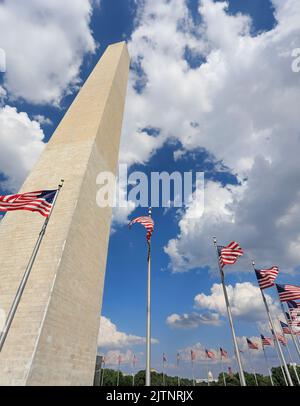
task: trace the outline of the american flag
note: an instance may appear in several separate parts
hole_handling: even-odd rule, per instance
[[[207,358],[214,359],[215,357],[214,353],[213,352],[206,349],[205,350],[205,351]]]
[[[279,271],[278,267],[274,266],[272,268],[268,269],[263,269],[259,270],[255,269],[255,271],[258,282],[260,289],[265,289],[274,286],[274,281],[278,275]]]
[[[150,241],[154,228],[154,222],[152,218],[148,216],[143,216],[134,219],[129,223],[129,227],[136,223],[139,223],[145,227],[147,232],[146,237],[148,242],[149,241]]]
[[[291,315],[287,312],[285,312],[287,320],[288,320],[288,325],[291,327],[299,327],[300,325],[300,318],[296,315],[291,314]]]
[[[300,327],[300,319],[299,314],[293,314],[292,312],[290,316],[289,313],[286,313],[286,316],[288,320],[290,326],[293,327]]]
[[[243,251],[241,247],[239,246],[237,242],[232,241],[229,245],[225,247],[223,246],[218,246],[219,262],[222,269],[225,265],[231,265],[235,263],[239,257],[243,255]]]
[[[285,337],[281,334],[276,333],[278,334],[276,335],[278,340],[281,344],[285,346],[287,345],[287,341]]]
[[[25,210],[40,213],[42,216],[47,217],[49,216],[52,206],[53,201],[58,190],[45,190],[43,191],[28,192],[22,194],[8,195],[0,196],[0,212],[4,212],[20,210]]]
[[[272,344],[272,339],[264,336],[264,335],[261,334],[261,339],[263,347],[264,346],[271,346]]]
[[[228,358],[228,354],[227,351],[226,351],[220,347],[220,349],[221,357],[226,358]]]
[[[295,285],[288,284],[282,285],[276,284],[276,285],[281,303],[282,302],[300,299],[300,287]]]
[[[294,301],[287,301],[287,306],[288,304],[289,309],[293,310],[294,309],[299,309],[299,313],[300,311],[300,303],[298,303]]]
[[[291,334],[291,331],[288,325],[289,324],[283,323],[285,322],[280,321],[280,323],[282,330],[284,334]]]
[[[287,303],[291,316],[300,316],[300,303],[298,303],[294,301],[287,301]]]
[[[191,350],[191,361],[194,361],[196,359],[196,355],[195,351]]]
[[[167,362],[167,358],[165,354],[163,352],[163,361],[164,363]]]
[[[246,341],[247,340],[248,347],[249,349],[253,349],[258,350],[259,346],[258,348],[258,344],[254,343],[249,339],[247,337]]]

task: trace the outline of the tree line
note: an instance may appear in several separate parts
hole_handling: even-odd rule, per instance
[[[117,386],[117,382],[119,382],[119,386],[145,386],[145,370],[138,371],[134,376],[124,374],[120,371],[105,368],[95,373],[94,386]],[[151,373],[151,386],[178,386],[179,382],[177,376],[171,376],[153,371]],[[284,378],[280,367],[272,367],[272,377],[275,386],[285,386]],[[240,386],[239,375],[237,374],[231,374],[225,373],[226,385],[229,386]],[[270,377],[257,373],[256,375],[259,386],[271,386]],[[245,377],[247,386],[256,386],[255,375],[245,371]],[[210,382],[210,386],[224,386],[223,374],[220,373],[216,382]],[[180,386],[193,386],[193,380],[186,378],[180,378]],[[293,368],[289,367],[290,372],[294,385],[299,386]],[[207,386],[207,382],[196,383],[196,386]],[[298,374],[300,375],[300,368],[297,367]]]

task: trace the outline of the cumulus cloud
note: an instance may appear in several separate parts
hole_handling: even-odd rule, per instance
[[[48,118],[42,115],[38,114],[38,115],[33,116],[33,119],[38,122],[42,125],[51,125],[52,123],[52,121]]]
[[[234,318],[247,322],[263,322],[267,320],[267,316],[264,304],[261,295],[260,289],[249,282],[245,282],[243,283],[238,283],[234,286],[230,285],[226,286],[231,307]],[[201,293],[195,296],[194,300],[196,308],[206,309],[217,312],[222,316],[226,316],[227,313],[222,286],[223,285],[214,283],[211,289],[211,294],[208,295]],[[270,296],[266,294],[266,299],[268,303],[271,313],[277,317],[277,316],[281,314],[279,307]]]
[[[272,30],[253,34],[251,18],[240,13],[232,16],[228,11],[226,2],[215,2],[211,0],[200,0],[199,7],[200,18],[197,23],[192,18],[185,0],[154,0],[140,2],[137,24],[129,43],[133,69],[130,81],[126,111],[124,136],[122,142],[121,159],[129,163],[145,162],[170,139],[176,139],[181,145],[175,155],[177,161],[190,151],[205,148],[217,171],[220,161],[236,177],[238,184],[229,188],[215,182],[207,182],[205,214],[187,222],[187,216],[183,213],[178,235],[167,244],[166,249],[173,270],[180,271],[206,266],[213,267],[214,252],[211,246],[211,237],[215,234],[223,244],[237,238],[251,256],[256,258],[262,266],[277,264],[282,267],[282,272],[292,272],[300,262],[299,206],[300,186],[298,174],[300,169],[298,155],[300,118],[298,113],[300,76],[292,71],[292,50],[300,45],[297,41],[300,34],[300,10],[297,0],[273,1],[276,24]],[[160,129],[153,137],[145,130],[148,126]],[[192,59],[201,61],[193,67],[187,55],[187,50]],[[135,149],[128,149],[126,145],[135,145]],[[197,216],[197,206],[193,210]]]
[[[201,314],[194,312],[195,313],[187,314],[185,313],[181,315],[177,314],[173,314],[167,317],[166,321],[167,325],[173,328],[189,329],[196,328],[203,324],[208,324],[216,326],[220,326],[220,318],[218,313],[207,313]]]
[[[20,98],[32,103],[54,103],[58,104],[62,96],[76,88],[80,81],[80,68],[84,55],[94,53],[96,49],[96,44],[89,25],[90,23],[93,5],[100,2],[91,0],[66,0],[62,2],[58,0],[53,0],[46,2],[41,2],[37,0],[17,1],[9,1],[5,0],[0,3],[0,28],[1,46],[6,53],[7,69],[4,78],[4,85],[11,99]]]
[[[117,350],[109,350],[105,355],[105,365],[108,366],[117,366],[119,363],[119,359],[121,359],[121,365],[128,364],[132,364],[135,354],[130,350],[124,351],[124,352]]]
[[[263,346],[262,348],[261,338],[257,336],[250,336],[248,337],[244,336],[242,337],[237,337],[237,341],[239,349],[239,350],[243,352],[241,356],[242,356],[244,360],[249,361],[249,350],[251,355],[252,356],[260,357],[262,356]],[[247,338],[252,342],[258,345],[258,350],[254,350],[248,349]]]
[[[145,338],[138,336],[119,331],[118,330],[116,325],[109,319],[103,316],[101,316],[100,328],[99,332],[98,341],[98,345],[100,349],[105,348],[113,349],[114,348],[119,349],[117,348],[131,347],[135,345],[145,344]],[[153,344],[157,344],[158,340],[153,338],[152,341]]]
[[[220,362],[220,350],[218,349],[214,349],[207,347],[206,347],[201,343],[199,342],[191,346],[189,346],[179,350],[180,357],[183,361],[190,362],[191,362],[191,351],[192,349],[195,355],[195,359],[194,362],[196,363],[200,363],[204,361],[207,362],[207,358],[205,350],[207,349],[215,355],[215,359],[211,359],[209,360],[210,364],[215,364],[213,363],[219,364]],[[230,362],[230,358],[228,357],[227,359],[223,359],[224,362]]]
[[[38,122],[30,119],[26,112],[18,112],[16,108],[6,105],[0,109],[0,172],[4,175],[5,180],[1,182],[1,186],[10,190],[16,190],[20,185],[42,151],[45,145],[43,141],[44,134]]]

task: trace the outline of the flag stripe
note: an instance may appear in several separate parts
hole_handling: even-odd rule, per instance
[[[42,216],[47,217],[49,216],[52,206],[53,201],[58,190],[39,190],[41,191],[29,192],[22,194],[8,195],[0,196],[0,211],[5,212],[21,210],[25,210],[40,213]]]

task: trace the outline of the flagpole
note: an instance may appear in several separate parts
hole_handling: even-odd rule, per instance
[[[254,364],[252,363],[250,350],[248,345],[248,352],[249,362],[254,375],[256,386],[259,386],[258,383],[256,374],[254,366]]]
[[[177,354],[177,370],[178,374],[177,379],[178,386],[180,386],[180,382],[179,371],[179,354]]]
[[[191,359],[192,367],[193,382],[193,386],[195,386],[195,378],[194,367],[194,363],[193,359]]]
[[[224,371],[224,367],[223,363],[222,354],[221,355],[221,364],[223,379],[224,386],[228,386],[226,384],[226,380]]]
[[[291,322],[290,323],[290,328],[293,329],[293,323],[292,310],[288,307],[287,306],[288,314],[289,312]],[[294,335],[296,340],[298,344],[298,348],[300,345],[300,340],[298,335],[294,333]],[[300,308],[297,313],[297,317],[299,317],[300,313]]]
[[[290,361],[290,365],[291,365],[293,369],[299,386],[300,386],[300,382],[298,374],[294,363],[291,355],[290,349],[288,343],[288,338],[286,338],[286,346]],[[284,337],[286,336],[283,332]]]
[[[261,293],[268,317],[271,328],[271,333],[273,336],[278,349],[279,355],[281,359],[282,364],[284,367],[285,372],[290,386],[294,386],[284,357],[281,347],[279,343],[271,314],[269,310],[269,306],[268,306],[264,293],[262,289],[260,289]],[[256,262],[252,261],[252,265],[254,270],[255,270],[255,263]]]
[[[280,299],[279,293],[276,287],[275,288],[275,289],[277,292],[278,299],[280,303],[282,312],[283,312],[286,322],[287,325],[289,326],[293,342],[297,352],[299,359],[300,357],[300,350],[298,345],[295,339],[295,338],[294,334],[292,330],[292,326],[289,325],[289,322],[285,312],[283,304]]]
[[[283,366],[279,353],[278,349],[276,345],[275,339],[274,338],[274,334],[273,336],[273,341],[274,347],[276,351],[279,363],[280,363],[280,366],[282,373],[286,386],[289,386],[284,370]]]
[[[208,386],[210,386],[209,379],[209,374],[208,363],[208,359],[206,363],[207,378],[207,382]]]
[[[151,239],[149,239],[148,241],[147,239],[148,247],[148,253],[147,260],[148,264],[147,279],[147,327],[146,348],[146,386],[150,386],[151,384],[151,371],[150,373],[151,366],[150,368],[151,360]],[[149,208],[148,212],[148,216],[152,218],[152,208]]]
[[[163,377],[162,375],[163,381],[163,386],[165,386],[165,373],[164,375],[165,363],[164,358],[163,359]],[[164,355],[162,356],[164,357]]]
[[[218,261],[219,269],[221,277],[221,281],[226,305],[228,316],[230,326],[234,345],[234,349],[238,366],[239,370],[239,372],[240,382],[241,386],[246,386],[246,383],[240,355],[233,324],[233,321],[231,312],[231,308],[229,302],[226,288],[224,278],[224,273],[220,265],[219,257],[218,252],[217,245],[217,241],[215,237],[213,239],[214,245],[216,249]]]
[[[268,361],[265,348],[262,342],[262,347],[265,361],[267,369],[269,373],[271,384],[273,386],[274,386],[274,382],[273,381],[271,369],[269,367]]]
[[[118,364],[117,379],[117,386],[116,384],[117,388],[119,386],[119,382],[120,370],[120,361],[119,359]]]
[[[36,258],[42,241],[44,236],[52,213],[57,199],[64,182],[63,178],[59,185],[52,203],[52,207],[51,208],[48,216],[45,220],[42,227],[30,258],[25,271],[12,304],[10,309],[6,320],[5,325],[0,336],[0,352],[2,351],[3,347],[16,312],[19,304],[27,282],[34,264]]]

